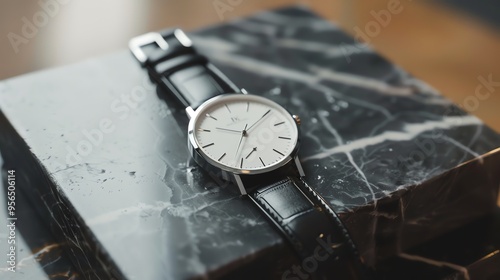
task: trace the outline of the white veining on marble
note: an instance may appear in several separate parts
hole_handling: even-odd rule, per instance
[[[399,87],[390,85],[370,78],[347,73],[344,73],[327,70],[318,66],[310,65],[309,69],[315,73],[312,74],[284,67],[264,61],[232,53],[225,52],[221,52],[220,49],[228,49],[228,41],[213,37],[206,37],[203,39],[194,39],[197,40],[203,40],[204,47],[208,49],[212,58],[225,65],[242,69],[257,74],[276,77],[310,84],[314,84],[318,83],[322,80],[337,82],[356,87],[364,88],[376,91],[383,94],[389,94],[399,96],[409,96],[414,94],[414,90],[409,87]],[[237,44],[233,49],[238,49]]]
[[[436,101],[436,102],[440,100],[442,105],[448,105],[453,103],[451,101],[447,99],[442,97],[438,91],[425,82],[414,77],[410,75],[410,74],[400,67],[394,64],[393,69],[393,73],[396,74],[403,83],[414,87],[420,92],[425,94],[434,95],[438,97],[439,97]]]
[[[324,55],[329,58],[340,57],[344,57],[348,55],[366,53],[374,53],[371,49],[362,44],[346,45],[335,45],[319,42],[307,41],[288,38],[286,39],[278,39],[275,41],[273,41],[273,45],[283,48],[288,48],[297,50],[313,52]]]
[[[422,123],[412,124],[406,124],[402,129],[402,131],[386,131],[380,134],[373,136],[354,140],[347,144],[337,146],[327,149],[316,154],[305,157],[301,160],[304,162],[311,160],[325,158],[338,153],[344,153],[353,151],[358,149],[362,149],[388,141],[408,141],[414,138],[424,132],[439,129],[450,129],[456,127],[472,125],[482,125],[481,121],[477,118],[473,116],[468,115],[466,116],[459,116],[445,117],[441,120],[437,121],[426,121]]]
[[[65,215],[71,215],[63,209],[66,206],[63,206],[62,202],[58,202],[54,205],[49,204],[42,195],[42,200],[49,212],[52,217],[52,219],[57,225],[60,229],[62,233],[65,237],[65,240],[70,243],[76,248],[84,253],[79,254],[84,257],[84,261],[86,262],[85,267],[93,267],[89,259],[90,255],[87,255],[84,247],[83,240],[80,239],[77,234],[74,233],[75,228],[70,226],[62,225],[60,221],[61,220],[54,216],[56,215],[52,207],[57,207],[60,213],[63,217],[66,223],[73,224],[72,220],[75,218],[73,216],[69,217]],[[96,271],[91,271],[92,275],[96,279],[101,279],[99,275],[98,275]],[[52,193],[53,197],[58,197],[58,195]],[[80,264],[77,264],[79,269],[81,268]],[[56,190],[52,189],[50,190],[53,192]],[[72,236],[69,236],[68,233],[72,234]]]
[[[442,138],[452,144],[469,154],[482,161],[482,159],[479,154],[475,152],[468,147],[453,139],[447,136],[443,136]]]
[[[346,150],[344,153],[347,157],[349,161],[361,177],[369,191],[370,191],[372,198],[372,200],[376,207],[377,201],[376,196],[372,186],[364,173],[355,161],[350,152]],[[324,127],[335,137],[339,146],[344,145],[344,142],[341,136],[328,120],[323,112],[318,112],[318,116],[322,122]]]
[[[391,113],[384,107],[380,105],[374,104],[376,103],[371,103],[362,99],[354,98],[350,97],[349,95],[343,94],[331,88],[319,83],[314,84],[310,84],[310,87],[319,91],[325,94],[327,100],[333,97],[339,98],[344,100],[348,102],[367,109],[379,112],[387,118],[391,118]]]
[[[399,96],[406,96],[413,95],[415,91],[411,88],[407,87],[396,87],[375,79],[355,75],[343,72],[333,71],[333,70],[315,65],[310,65],[309,68],[314,74],[317,77],[324,80],[346,84],[357,87],[364,88],[376,91],[380,93],[385,94]]]
[[[469,272],[468,271],[466,267],[443,261],[434,260],[420,256],[407,254],[405,253],[401,253],[398,255],[402,258],[407,259],[413,261],[417,261],[425,263],[433,266],[442,267],[448,267],[461,273],[462,273],[463,276],[465,280],[470,280]]]

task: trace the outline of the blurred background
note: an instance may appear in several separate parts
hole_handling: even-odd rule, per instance
[[[242,0],[109,0],[105,1],[87,0],[42,0],[32,1],[2,0],[0,4],[0,80],[41,69],[69,64],[126,48],[130,38],[149,31],[178,26],[188,31],[231,20],[263,10],[294,4],[306,5],[317,13],[340,26],[346,32],[359,37],[357,30],[366,30],[382,11],[397,3],[402,9],[401,13],[391,15],[391,19],[368,39],[370,45],[387,58],[437,89],[460,106],[481,118],[498,132],[500,131],[500,2],[484,0],[469,1],[465,0],[420,1],[416,0]],[[483,80],[490,80],[490,95],[482,100],[475,98],[476,90]]]

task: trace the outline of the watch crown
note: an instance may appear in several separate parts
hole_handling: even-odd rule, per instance
[[[297,125],[300,125],[301,124],[301,120],[299,116],[295,115],[292,115],[292,117],[295,121]]]

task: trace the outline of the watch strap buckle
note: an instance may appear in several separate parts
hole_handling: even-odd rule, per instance
[[[129,43],[129,48],[135,57],[141,64],[143,66],[147,63],[148,57],[144,51],[142,47],[155,43],[160,48],[165,51],[167,51],[169,47],[167,40],[161,33],[157,32],[151,32],[132,38]],[[169,35],[173,34],[176,40],[183,46],[187,48],[192,47],[192,42],[186,34],[180,29],[176,29],[172,32],[168,32]]]
[[[156,32],[151,32],[132,38],[129,43],[129,47],[131,51],[137,60],[144,66],[148,59],[147,54],[143,51],[143,47],[153,43],[156,43],[161,49],[166,50],[168,49],[169,45],[165,39],[160,33]]]

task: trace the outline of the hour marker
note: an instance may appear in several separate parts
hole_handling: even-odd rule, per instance
[[[248,113],[249,107],[249,102],[247,102],[246,110]]]
[[[228,106],[227,104],[224,104],[227,109],[229,112],[230,114],[231,112],[231,111]]]
[[[240,168],[242,168],[243,162],[243,158],[241,158],[240,164]]]
[[[286,123],[284,122],[285,121],[274,124],[274,126],[276,126]]]
[[[217,160],[220,161],[225,157],[226,153],[222,154],[222,156]]]
[[[275,149],[272,150],[279,154],[283,156],[285,155],[279,151]]]
[[[218,120],[216,118],[207,113],[206,116],[215,120]]]
[[[261,157],[259,157],[260,160],[263,165],[264,167],[265,165]]]
[[[280,136],[277,138],[283,139],[290,140],[292,139],[288,137],[284,137]]]
[[[206,129],[199,129],[199,131],[210,132],[212,132],[210,130]]]
[[[204,146],[201,147],[204,148],[214,145],[214,143],[209,143],[211,144],[208,144]]]

